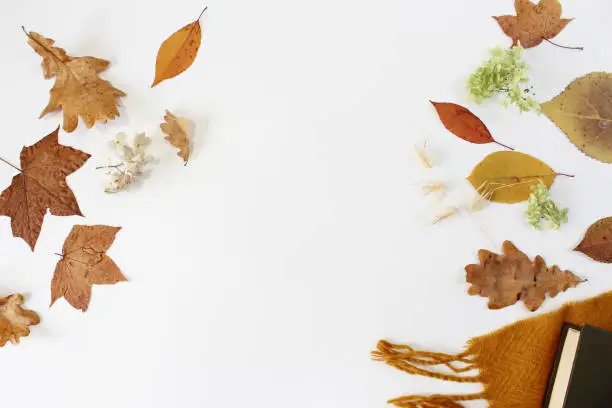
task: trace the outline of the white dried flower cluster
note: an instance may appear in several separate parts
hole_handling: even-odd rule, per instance
[[[137,134],[130,144],[127,140],[125,133],[119,133],[114,140],[109,143],[109,147],[113,150],[115,156],[118,162],[101,167],[109,170],[107,174],[111,177],[104,192],[111,193],[116,193],[123,190],[136,183],[147,173],[147,165],[153,161],[153,157],[146,153],[146,149],[152,140],[143,133]]]

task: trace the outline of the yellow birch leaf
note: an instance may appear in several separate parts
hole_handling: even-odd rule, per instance
[[[504,203],[517,203],[527,200],[531,192],[532,185],[541,181],[550,189],[558,173],[541,161],[529,155],[514,151],[499,151],[489,155],[478,164],[467,179],[481,196],[490,201]]]
[[[174,77],[180,74],[189,68],[193,63],[197,55],[201,42],[201,26],[199,20],[207,8],[204,8],[198,19],[175,32],[162,43],[157,55],[155,77],[151,87],[153,87],[163,81]]]
[[[553,121],[583,153],[597,160],[608,163],[612,163],[612,106],[612,74],[603,72],[594,72],[585,76],[575,79],[561,94],[549,101],[542,104],[542,112]]]
[[[186,165],[189,159],[190,151],[190,143],[188,135],[188,123],[186,119],[177,117],[167,110],[164,118],[165,122],[160,125],[161,130],[166,134],[165,140],[169,142],[173,146],[179,149],[177,155],[182,158]]]

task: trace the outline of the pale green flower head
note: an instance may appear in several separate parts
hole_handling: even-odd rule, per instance
[[[514,105],[522,112],[533,110],[540,113],[541,109],[540,104],[530,97],[526,90],[529,66],[521,58],[523,47],[519,44],[509,49],[503,49],[499,46],[489,50],[490,58],[470,76],[467,83],[468,99],[472,99],[479,103],[498,94],[505,94],[504,106]]]
[[[544,221],[545,225],[548,229],[559,229],[562,224],[568,222],[568,209],[559,209],[557,205],[553,200],[547,187],[541,182],[539,182],[532,187],[532,192],[528,200],[528,205],[525,215],[528,222],[535,228],[541,230],[541,221]]]

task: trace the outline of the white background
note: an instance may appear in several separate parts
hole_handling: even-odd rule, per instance
[[[467,296],[463,267],[475,261],[478,248],[499,249],[506,238],[533,257],[538,254],[590,281],[545,303],[539,312],[552,311],[568,300],[581,299],[612,289],[612,270],[571,251],[591,223],[610,214],[612,167],[584,157],[546,117],[505,110],[494,101],[480,106],[466,103],[465,82],[492,46],[510,44],[491,16],[514,13],[512,1],[315,0],[308,2],[277,0],[211,0],[203,24],[203,45],[193,66],[185,73],[150,90],[157,50],[164,39],[197,16],[203,5],[197,1],[108,0],[101,2],[77,0],[31,1],[7,3],[0,15],[1,156],[15,162],[23,145],[33,144],[62,122],[59,113],[38,120],[53,82],[43,78],[38,55],[28,46],[20,25],[53,38],[73,56],[93,55],[113,62],[103,77],[126,92],[119,120],[87,130],[82,124],[74,134],[59,133],[61,142],[94,154],[84,167],[68,179],[87,218],[47,216],[34,254],[21,239],[12,238],[9,219],[0,218],[0,296],[16,292],[27,294],[27,307],[39,312],[43,320],[21,344],[0,349],[0,406],[98,408],[166,407],[359,408],[385,407],[385,399],[409,393],[472,392],[479,386],[443,384],[435,380],[412,377],[369,359],[369,352],[381,337],[447,353],[459,351],[468,339],[531,315],[521,303],[500,311],[488,311],[486,299]],[[559,203],[570,208],[570,222],[558,232],[535,232],[521,218],[526,204],[493,205],[474,215],[463,213],[433,227],[427,225],[440,206],[465,206],[474,195],[465,178],[482,157],[499,149],[494,145],[471,145],[452,136],[441,124],[428,100],[464,103],[486,123],[496,139],[541,159],[558,171],[576,174],[576,179],[559,178],[551,191]],[[563,15],[576,18],[555,40],[561,44],[585,46],[585,52],[568,51],[545,44],[525,52],[537,100],[546,101],[561,91],[571,80],[594,70],[612,70],[610,1],[566,0]],[[109,252],[130,281],[113,286],[95,286],[89,311],[84,314],[60,300],[49,310],[51,277],[64,240],[74,223],[124,226]],[[158,163],[140,188],[114,196],[104,194],[104,174],[93,169],[107,161],[106,143],[119,131],[149,133]],[[192,160],[186,168],[163,140],[159,127],[165,108],[194,122],[196,133]],[[438,157],[436,169],[425,171],[414,157],[414,145],[427,139]],[[441,204],[422,196],[420,182],[439,179],[451,187]],[[0,166],[0,189],[8,186],[15,170]]]

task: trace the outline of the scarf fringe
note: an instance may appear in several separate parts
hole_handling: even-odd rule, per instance
[[[465,406],[458,401],[467,401],[483,399],[485,398],[484,393],[479,393],[477,394],[455,395],[442,395],[420,396],[416,395],[396,398],[387,402],[401,408],[464,408]]]
[[[471,376],[456,375],[473,370],[477,368],[472,354],[465,352],[453,355],[452,354],[438,353],[416,350],[406,345],[399,345],[382,340],[378,342],[377,349],[371,353],[373,360],[385,362],[389,365],[407,373],[456,382],[469,382],[476,383],[481,381],[479,375]],[[447,374],[431,370],[423,367],[432,367],[442,364],[457,374]],[[455,365],[459,363],[462,365]]]
[[[419,375],[442,380],[463,383],[476,383],[481,381],[480,375],[461,375],[478,368],[474,360],[474,355],[469,352],[464,352],[457,354],[440,353],[416,350],[407,345],[399,345],[382,340],[377,344],[377,349],[371,353],[374,361],[381,361],[404,372],[415,375]],[[455,395],[439,395],[423,396],[415,395],[396,398],[388,402],[402,408],[465,408],[461,401],[485,399],[485,392],[475,394]],[[436,366],[445,366],[456,374],[448,374],[432,370]]]

